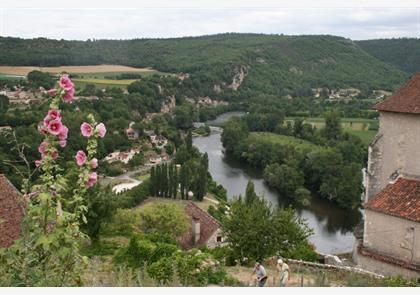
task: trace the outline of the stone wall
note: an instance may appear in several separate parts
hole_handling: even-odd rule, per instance
[[[395,277],[397,276],[401,276],[407,279],[416,279],[420,278],[420,273],[409,269],[403,268],[399,266],[388,263],[366,256],[358,254],[357,260],[358,262],[357,266],[363,269],[379,274],[386,276],[391,276]]]
[[[365,212],[363,247],[374,250],[404,261],[411,263],[420,264],[420,223],[392,216],[366,209]]]
[[[21,196],[19,192],[9,181],[4,175],[0,174],[0,247],[7,247],[11,246],[14,242],[20,235],[20,224],[22,220],[23,216],[23,208],[22,203]]]
[[[388,112],[380,112],[380,122],[379,131],[369,148],[369,153],[367,187],[366,192],[367,200],[373,197],[380,191],[395,177],[400,174],[420,176],[420,136],[419,132],[420,128],[420,115]]]
[[[221,229],[219,229],[208,239],[207,243],[207,247],[210,249],[212,249],[218,246],[221,246],[225,244],[225,238],[222,234],[222,233]],[[217,241],[217,237],[222,237],[221,243]]]

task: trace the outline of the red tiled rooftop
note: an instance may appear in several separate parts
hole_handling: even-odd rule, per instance
[[[399,177],[395,183],[389,184],[379,193],[373,198],[368,201],[364,206],[364,208],[390,215],[406,219],[417,222],[420,222],[420,181]]]
[[[179,238],[179,242],[182,248],[186,249],[190,249],[194,247],[199,247],[205,244],[209,239],[217,230],[220,226],[219,222],[208,213],[204,211],[192,202],[188,202],[185,208],[185,211],[188,216],[190,223],[193,219],[196,221],[200,222],[200,239],[195,246],[193,242],[192,231],[191,229]]]
[[[420,114],[420,73],[416,73],[407,83],[402,86],[391,96],[384,101],[373,106],[373,110],[374,109],[381,111],[397,112],[402,113],[407,113]]]

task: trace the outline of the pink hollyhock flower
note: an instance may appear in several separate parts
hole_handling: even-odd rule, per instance
[[[71,89],[67,91],[66,92],[63,97],[63,101],[69,103],[71,103],[73,100],[75,91],[73,87],[72,89]]]
[[[38,150],[41,155],[41,156],[45,156],[46,152],[47,152],[47,148],[49,144],[47,141],[43,141],[38,148]]]
[[[47,114],[47,115],[51,120],[60,119],[61,119],[60,111],[56,109],[50,109]]]
[[[62,75],[60,78],[59,83],[60,87],[67,91],[71,91],[69,90],[74,89],[74,85],[68,75]]]
[[[63,124],[61,131],[58,135],[60,141],[65,141],[67,139],[68,135],[68,128],[64,125]]]
[[[51,120],[56,120],[61,121],[61,116],[59,110],[54,109],[50,109],[52,110],[49,110],[47,115],[44,119],[43,122],[45,126],[49,126],[48,125]]]
[[[91,137],[93,133],[93,129],[91,125],[85,122],[83,122],[81,126],[81,132],[84,137],[88,137],[89,139],[90,135]]]
[[[40,160],[36,160],[35,162],[35,166],[38,167],[41,165],[42,161]]]
[[[97,181],[97,173],[95,172],[89,173],[89,177],[87,182],[86,185],[88,188],[92,187]]]
[[[98,133],[99,137],[103,138],[105,136],[106,132],[106,128],[104,124],[102,123],[99,124],[95,127],[97,128],[95,128]]]
[[[61,120],[56,119],[48,122],[48,127],[47,125],[48,131],[49,133],[53,135],[59,135],[62,130],[62,126]]]
[[[92,168],[95,169],[98,167],[98,162],[97,158],[93,158],[90,163]]]
[[[54,160],[58,158],[58,151],[56,150],[54,150],[51,154],[52,159]]]
[[[38,132],[43,135],[46,135],[48,132],[46,127],[43,123],[39,123],[38,128]]]
[[[79,150],[77,153],[75,158],[76,158],[77,165],[80,166],[84,165],[86,162],[86,158],[87,158],[85,153],[84,152],[84,151]]]
[[[47,94],[50,96],[55,96],[57,91],[56,89],[51,89],[47,91]]]
[[[66,140],[60,140],[59,143],[60,147],[64,148],[66,146],[67,142]]]

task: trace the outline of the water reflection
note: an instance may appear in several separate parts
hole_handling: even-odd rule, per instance
[[[351,251],[354,242],[353,229],[359,222],[362,215],[359,210],[346,210],[338,208],[331,203],[315,196],[313,197],[309,206],[303,206],[282,198],[275,191],[267,186],[262,179],[262,171],[243,164],[232,158],[224,155],[222,145],[220,139],[222,130],[219,128],[212,127],[212,134],[207,137],[202,137],[194,138],[194,145],[198,147],[200,151],[208,153],[209,159],[209,170],[214,180],[221,184],[226,188],[229,199],[240,194],[244,195],[246,186],[248,180],[253,180],[256,192],[274,205],[285,206],[291,206],[295,208],[299,216],[307,220],[310,227],[314,229],[314,234],[310,239],[320,252],[331,253],[335,253]],[[224,114],[211,123],[219,125],[232,115],[230,114]]]

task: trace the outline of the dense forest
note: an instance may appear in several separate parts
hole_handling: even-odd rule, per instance
[[[297,36],[250,34],[220,34],[208,36],[166,39],[102,40],[75,41],[55,40],[42,38],[28,39],[5,37],[0,38],[0,65],[25,65],[40,66],[118,64],[139,67],[151,67],[164,72],[178,73],[182,72],[190,74],[190,78],[185,80],[185,87],[191,90],[191,95],[205,95],[229,99],[253,97],[263,93],[279,96],[292,95],[316,87],[340,88],[355,87],[362,89],[379,89],[392,90],[406,80],[408,75],[404,72],[369,55],[351,40],[340,37],[325,35]]]
[[[370,40],[356,41],[356,44],[360,46],[364,50],[373,56],[383,61],[411,74],[420,71],[420,38],[394,38],[392,39],[384,39]]]

